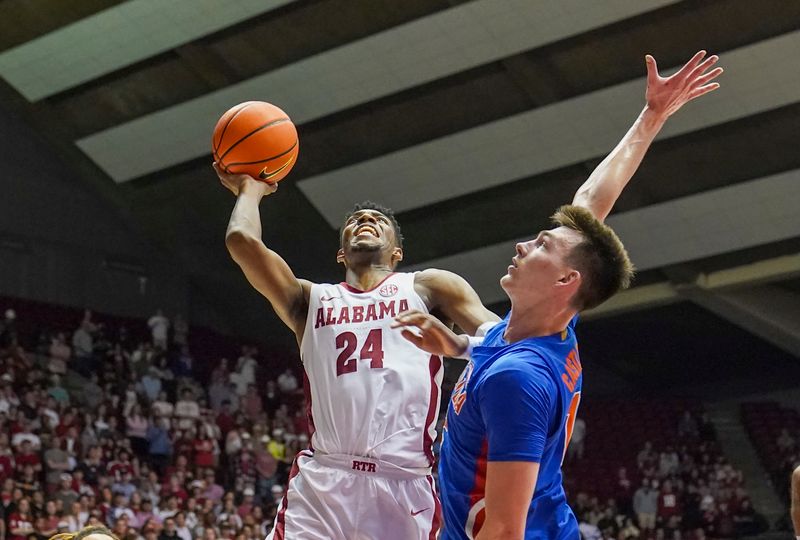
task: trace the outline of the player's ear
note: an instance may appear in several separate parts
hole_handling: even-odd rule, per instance
[[[392,257],[392,263],[395,265],[402,261],[403,259],[403,252],[402,248],[398,247],[393,248]]]
[[[580,272],[574,269],[568,269],[564,275],[558,280],[558,286],[579,286],[581,278]]]
[[[344,252],[343,248],[341,248],[337,251],[336,261],[340,264],[345,264],[345,259]]]

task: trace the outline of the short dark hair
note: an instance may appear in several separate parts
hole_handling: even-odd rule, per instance
[[[352,215],[361,210],[374,210],[386,216],[392,224],[395,233],[396,243],[397,247],[403,248],[403,237],[400,226],[392,210],[386,207],[371,201],[368,200],[355,204],[352,210],[346,214],[343,224],[339,231],[340,239],[344,228],[344,224],[349,220]]]
[[[573,299],[574,306],[579,310],[589,309],[601,304],[619,291],[628,288],[634,273],[634,267],[620,239],[612,229],[593,216],[587,209],[578,206],[566,205],[559,208],[551,218],[554,224],[575,230],[583,236],[583,240],[571,250],[568,260],[582,274],[582,284]]]

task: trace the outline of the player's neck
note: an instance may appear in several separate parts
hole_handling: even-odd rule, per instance
[[[503,337],[507,342],[512,343],[528,338],[546,336],[558,333],[564,330],[576,313],[572,306],[547,302],[525,304],[520,302],[516,303],[512,301],[511,312],[506,330]]]
[[[362,291],[367,291],[372,289],[376,286],[395,270],[388,265],[381,265],[377,264],[363,267],[359,266],[352,268],[347,268],[345,281],[350,286]]]

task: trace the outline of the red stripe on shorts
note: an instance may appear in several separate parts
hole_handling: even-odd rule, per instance
[[[423,443],[423,449],[431,465],[433,465],[435,460],[433,453],[433,441],[430,435],[430,429],[435,420],[439,403],[439,388],[436,382],[436,377],[442,365],[442,361],[440,357],[436,355],[431,355],[429,362],[430,383],[431,387],[430,392],[429,408],[427,414],[425,425]]]
[[[432,520],[431,530],[428,536],[429,540],[436,540],[438,532],[441,526],[442,518],[442,512],[440,500],[436,491],[432,475],[427,475],[427,479],[430,485],[433,497],[435,502],[434,513]]]
[[[286,492],[282,498],[281,507],[277,515],[276,520],[275,533],[274,531],[273,540],[285,540],[285,515],[288,505],[288,494],[291,481],[299,472],[298,458],[302,455],[308,456],[310,454],[306,451],[302,451],[297,454],[294,460],[288,479]]]

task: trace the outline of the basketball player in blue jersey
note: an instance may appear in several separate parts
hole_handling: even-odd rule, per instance
[[[409,307],[426,316],[435,313],[473,335],[483,322],[500,320],[482,305],[475,291],[458,275],[433,268],[410,274],[394,272],[403,255],[401,233],[391,211],[374,205],[358,207],[343,223],[337,260],[345,266],[345,281],[338,284],[318,284],[296,277],[285,260],[262,242],[259,203],[278,188],[244,175],[229,175],[216,168],[221,183],[238,197],[225,235],[228,250],[254,288],[269,300],[277,315],[296,335],[307,380],[312,433],[310,449],[302,451],[295,460],[288,488],[269,538],[375,538],[403,540],[433,538],[438,530],[438,505],[430,472],[441,379],[441,358],[423,353],[389,329],[396,314]],[[716,56],[703,61],[704,53],[699,53],[675,77],[650,79],[648,106],[624,138],[575,195],[595,215],[606,215],[637,167],[670,111],[715,87],[707,84],[717,70],[705,73],[716,62]]]
[[[578,312],[595,306],[629,284],[633,269],[622,244],[612,230],[579,206],[564,206],[552,217],[558,226],[516,246],[516,254],[500,284],[513,304],[505,319],[489,329],[481,343],[470,350],[470,360],[455,387],[449,404],[440,459],[439,486],[444,512],[443,539],[579,539],[578,524],[567,503],[559,471],[580,400],[582,372],[574,330]],[[462,356],[469,348],[469,338],[455,334],[440,322],[420,312],[408,312],[397,317],[397,325],[418,327],[420,336],[404,329],[403,334],[425,351],[448,356]]]
[[[578,523],[566,501],[560,469],[580,403],[582,371],[574,329],[580,311],[595,307],[629,285],[634,269],[618,236],[603,223],[616,197],[600,204],[585,197],[586,192],[580,189],[572,204],[559,209],[552,218],[556,227],[516,246],[516,253],[500,283],[511,302],[511,312],[500,322],[493,325],[482,339],[458,335],[427,313],[409,311],[398,316],[394,327],[405,327],[401,334],[424,351],[451,357],[469,357],[469,361],[453,391],[448,407],[439,467],[439,485],[444,514],[443,540],[579,539]],[[683,69],[668,79],[659,78],[653,58],[648,56],[647,108],[640,119],[646,126],[649,113],[661,122],[688,101],[719,86],[707,82],[721,72],[719,68],[701,76],[704,67],[716,61],[713,56],[701,64],[702,50]]]

